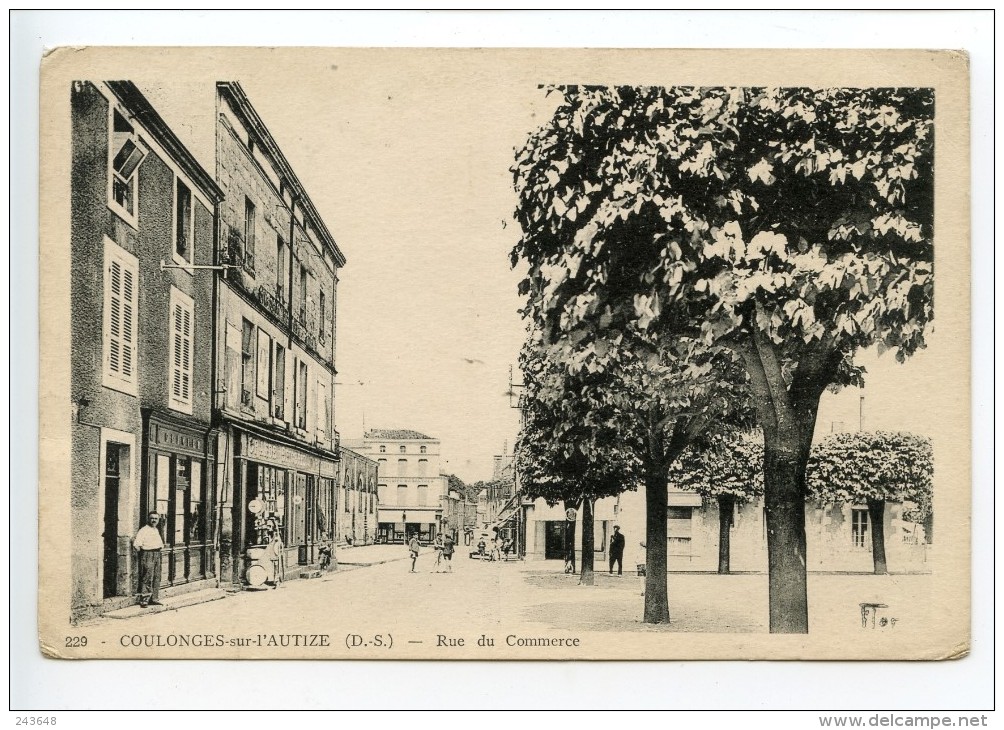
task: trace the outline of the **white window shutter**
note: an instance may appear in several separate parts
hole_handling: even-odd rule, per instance
[[[113,259],[110,263],[108,295],[110,299],[109,309],[108,338],[109,349],[108,366],[112,375],[122,376],[122,318],[123,314],[122,299],[122,288],[123,268],[120,262]]]
[[[190,310],[183,311],[182,334],[182,356],[181,360],[182,364],[182,389],[181,398],[186,402],[191,402],[191,342],[192,338],[191,327],[192,314]]]

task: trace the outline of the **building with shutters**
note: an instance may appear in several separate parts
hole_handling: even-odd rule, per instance
[[[151,509],[162,514],[161,596],[217,584],[218,556],[213,540],[218,506],[214,469],[217,435],[211,424],[213,353],[213,272],[199,267],[215,263],[214,222],[223,192],[133,83],[111,82],[75,82],[71,89],[71,306],[70,329],[72,418],[71,433],[71,615],[78,620],[135,602],[137,567],[131,541]]]
[[[335,522],[334,538],[340,545],[367,545],[375,543],[377,534],[377,492],[378,470],[377,462],[347,447],[343,444],[340,449],[339,476],[337,490],[337,516]]]
[[[338,523],[339,436],[334,423],[335,338],[338,273],[346,260],[305,189],[239,83],[219,82],[216,86],[216,180],[225,195],[219,209],[217,264],[224,268],[218,275],[217,348],[215,383],[221,437],[217,447],[219,489],[224,499],[219,533],[225,578],[239,585],[246,581],[250,552],[264,545],[276,529],[285,544],[286,578],[309,573],[320,557],[320,547],[332,544]]]

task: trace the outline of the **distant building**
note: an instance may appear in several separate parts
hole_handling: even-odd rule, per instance
[[[162,553],[161,596],[215,584],[219,558],[214,538],[218,509],[214,459],[218,432],[211,425],[213,354],[213,272],[195,267],[214,263],[214,227],[222,192],[133,83],[115,82],[74,82],[71,92],[71,241],[70,342],[72,418],[71,431],[71,613],[74,620],[113,610],[135,601],[138,571],[131,541],[151,509],[161,513]]]
[[[377,482],[378,504],[377,541],[383,543],[404,543],[415,533],[423,543],[431,543],[443,528],[443,498],[447,496],[447,478],[440,473],[440,440],[412,430],[372,430],[366,432],[362,441],[347,442],[355,451],[376,461],[378,465]]]
[[[340,450],[339,478],[337,502],[339,506],[334,537],[339,543],[351,545],[366,545],[375,543],[377,534],[377,487],[378,471],[377,462],[343,445]]]

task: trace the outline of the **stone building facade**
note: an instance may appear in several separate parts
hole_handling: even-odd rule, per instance
[[[213,538],[218,522],[218,494],[214,477],[217,431],[211,426],[213,350],[213,273],[198,267],[213,265],[215,216],[223,193],[132,82],[117,82],[74,82],[71,92],[71,257],[72,261],[70,350],[72,399],[71,460],[71,616],[76,619],[113,610],[136,600],[137,566],[131,540],[152,509],[158,511],[165,548],[160,555],[162,596],[215,584],[219,557]]]
[[[219,393],[217,417],[223,427],[217,455],[222,465],[217,484],[226,501],[220,536],[228,579],[239,585],[245,577],[249,552],[257,549],[277,530],[285,545],[287,566],[312,566],[319,560],[321,547],[332,544],[337,526],[339,437],[334,422],[335,337],[338,272],[346,260],[292,168],[238,82],[219,82],[216,97],[216,177],[225,197],[220,207],[217,261],[225,270],[219,275],[216,386]]]

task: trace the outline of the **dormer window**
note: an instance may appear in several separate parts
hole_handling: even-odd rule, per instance
[[[113,110],[111,126],[109,152],[109,205],[128,222],[135,227],[138,219],[138,173],[140,165],[148,152],[140,145],[133,127],[118,110]]]

